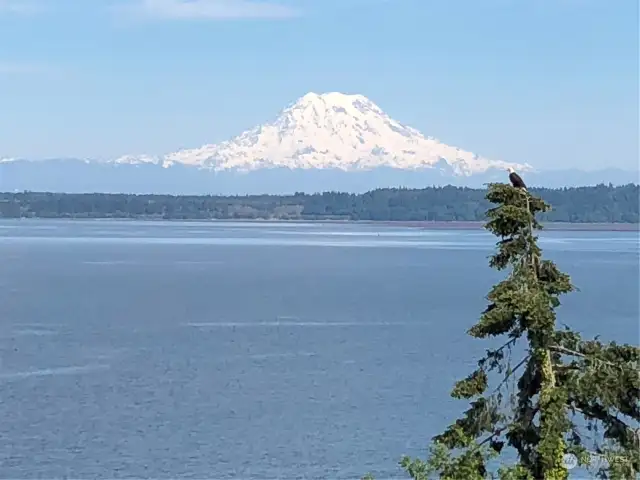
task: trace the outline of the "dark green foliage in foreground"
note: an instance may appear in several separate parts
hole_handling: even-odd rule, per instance
[[[171,219],[284,219],[307,220],[325,219],[383,221],[486,221],[486,211],[490,206],[485,196],[487,190],[445,186],[418,190],[400,189],[380,189],[361,194],[330,192],[319,194],[298,194],[286,196],[264,195],[224,197],[220,196],[187,196],[108,194],[68,194],[27,192],[0,194],[0,217],[83,218],[148,218]],[[603,185],[587,187],[556,189],[531,189],[532,193],[553,204],[554,209],[539,216],[542,221],[599,223],[639,223],[640,186],[633,184],[618,187]]]
[[[489,305],[468,333],[475,338],[505,337],[504,346],[487,352],[478,362],[478,368],[454,386],[451,397],[470,401],[467,411],[443,432],[433,438],[427,461],[404,457],[400,464],[413,480],[432,478],[476,480],[490,478],[517,480],[533,479],[564,480],[569,476],[563,457],[571,452],[585,467],[591,459],[591,473],[601,478],[624,479],[636,478],[640,469],[640,444],[637,427],[640,420],[640,347],[582,339],[579,334],[568,329],[557,329],[555,309],[560,305],[559,297],[574,290],[570,277],[559,270],[553,262],[543,258],[534,233],[540,226],[535,214],[549,210],[549,205],[536,196],[530,196],[508,185],[494,184],[488,190],[487,199],[494,205],[487,213],[486,229],[498,237],[497,251],[490,259],[490,267],[508,272],[505,279],[493,287],[487,297]],[[515,453],[514,460],[506,460],[504,454],[508,449]],[[524,347],[521,359],[515,355],[515,345]],[[604,333],[607,319],[602,319]]]

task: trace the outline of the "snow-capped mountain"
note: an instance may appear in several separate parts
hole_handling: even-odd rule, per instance
[[[286,108],[271,122],[258,126],[222,143],[174,152],[161,158],[129,155],[116,159],[115,163],[124,164],[161,163],[164,167],[179,164],[218,171],[232,170],[245,172],[268,168],[309,169],[336,169],[344,171],[364,171],[383,167],[405,170],[414,170],[446,165],[453,175],[468,176],[485,172],[490,169],[504,169],[510,166],[521,171],[531,170],[531,166],[483,158],[473,153],[442,143],[392,119],[374,103],[364,96],[332,92],[323,94],[308,93]]]
[[[584,172],[577,170],[546,173],[532,170],[531,166],[488,159],[467,151],[442,143],[392,119],[366,97],[333,92],[322,94],[308,93],[281,111],[273,121],[256,127],[222,143],[179,151],[162,156],[128,155],[112,160],[61,158],[38,161],[0,156],[0,191],[23,191],[194,194],[232,195],[335,191],[359,193],[378,188],[396,187],[419,188],[434,185],[481,187],[487,182],[508,181],[506,169],[509,165],[524,174],[527,185],[554,187],[608,183],[621,184],[638,180],[638,174],[615,170]]]

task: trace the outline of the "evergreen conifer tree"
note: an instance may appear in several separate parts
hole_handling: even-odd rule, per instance
[[[560,271],[552,261],[543,259],[534,231],[541,228],[535,214],[549,210],[550,206],[540,199],[524,191],[505,184],[489,184],[487,199],[496,206],[488,210],[485,228],[498,237],[497,251],[490,259],[490,268],[509,271],[508,277],[493,287],[487,297],[489,305],[468,333],[475,338],[506,337],[504,345],[487,353],[478,363],[478,368],[466,378],[456,383],[451,394],[453,398],[470,400],[470,406],[460,418],[434,438],[426,461],[404,457],[400,463],[413,480],[436,478],[455,480],[477,480],[491,478],[506,480],[563,480],[569,478],[569,471],[579,465],[588,470],[593,478],[636,479],[640,470],[640,379],[639,375],[640,347],[585,339],[569,328],[557,329],[555,310],[560,304],[559,296],[575,290],[568,275]],[[523,347],[523,358],[510,361],[516,345]],[[515,386],[509,395],[508,385]]]

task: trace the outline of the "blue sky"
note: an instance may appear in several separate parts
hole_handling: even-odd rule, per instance
[[[40,158],[67,156],[107,158],[129,153],[159,154],[221,141],[274,117],[283,107],[308,92],[336,91],[365,94],[397,120],[448,143],[491,158],[528,163],[540,168],[580,167],[589,169],[613,166],[638,168],[638,0],[212,0],[0,0],[0,156]]]

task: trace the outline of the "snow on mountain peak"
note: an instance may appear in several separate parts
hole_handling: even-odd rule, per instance
[[[435,166],[444,160],[457,175],[468,175],[485,171],[490,168],[506,168],[510,166],[523,171],[532,169],[528,166],[486,159],[458,148],[446,145],[433,138],[424,136],[417,130],[399,123],[391,118],[379,107],[364,95],[333,92],[320,94],[309,92],[282,110],[275,120],[246,131],[236,137],[218,144],[174,152],[157,161],[165,166],[177,163],[218,170],[233,170],[245,171],[276,167],[315,169],[368,170],[383,166],[410,170]],[[124,163],[143,163],[157,160],[148,157],[125,156],[116,161]]]

